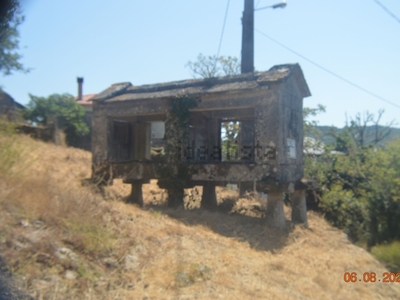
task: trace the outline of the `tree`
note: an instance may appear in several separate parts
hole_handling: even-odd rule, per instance
[[[191,71],[194,77],[199,76],[203,78],[210,78],[217,77],[223,75],[229,76],[232,75],[240,74],[240,64],[238,58],[229,56],[228,57],[222,56],[205,56],[200,53],[197,58],[197,61],[193,62],[189,61],[186,65]]]
[[[400,138],[391,142],[385,146],[378,149],[370,149],[367,153],[365,159],[366,163],[362,167],[363,174],[366,179],[364,182],[365,195],[368,200],[369,208],[369,216],[370,220],[369,227],[369,247],[373,246],[377,243],[389,242],[400,239]]]
[[[19,2],[16,0],[2,0],[2,4],[0,6],[0,71],[4,75],[8,75],[12,74],[12,71],[27,71],[20,62],[22,56],[16,51],[19,47],[19,34],[17,29],[20,24],[24,21],[24,17],[21,14],[21,10]]]
[[[27,109],[25,113],[25,118],[34,123],[48,126],[56,122],[58,127],[64,130],[66,134],[68,143],[71,144],[77,137],[85,135],[89,133],[89,129],[83,121],[83,117],[85,113],[83,108],[75,101],[72,95],[68,94],[54,94],[47,97],[38,97],[30,94],[30,101],[27,106]]]
[[[223,160],[235,160],[239,159],[239,149],[238,138],[241,126],[239,121],[229,121],[227,122],[222,122],[221,127],[221,144]]]
[[[326,107],[320,104],[315,108],[310,108],[304,107],[303,112],[304,136],[319,136],[320,132],[318,131],[316,127],[318,123],[317,121],[308,119],[311,117],[315,117],[317,115],[326,111]]]
[[[353,241],[367,241],[370,247],[377,243],[390,242],[400,238],[400,200],[399,196],[400,190],[400,139],[383,146],[382,141],[389,134],[391,122],[388,126],[380,126],[379,124],[383,111],[379,111],[377,119],[367,111],[362,118],[359,113],[349,122],[341,132],[332,134],[336,140],[335,144],[331,147],[326,147],[324,153],[318,157],[306,157],[305,172],[307,177],[312,178],[316,181],[316,193],[319,200],[319,208],[333,225],[343,229]],[[330,150],[336,150],[341,152],[335,153]]]
[[[377,118],[372,114],[366,111],[362,117],[359,112],[355,117],[350,119],[350,126],[345,126],[349,128],[350,132],[355,143],[358,147],[372,147],[376,146],[383,140],[391,133],[391,127],[395,124],[394,120],[388,124],[384,126],[379,125],[380,120],[385,110],[379,110]],[[372,130],[370,129],[372,125]]]

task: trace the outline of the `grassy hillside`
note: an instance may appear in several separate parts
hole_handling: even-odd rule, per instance
[[[233,202],[235,192],[218,189],[219,201],[223,210],[213,213],[200,210],[168,209],[164,204],[166,194],[153,183],[144,186],[145,209],[122,202],[130,188],[119,182],[101,192],[82,184],[82,180],[90,176],[91,154],[81,150],[60,147],[35,141],[25,136],[7,136],[0,132],[0,254],[6,266],[13,274],[12,282],[25,290],[36,299],[399,299],[400,283],[346,283],[343,279],[344,272],[356,272],[361,279],[363,272],[375,272],[380,280],[386,269],[366,251],[351,244],[343,233],[327,224],[321,216],[309,213],[309,229],[297,227],[292,232],[284,233],[266,228],[263,214],[266,204],[260,199],[250,197]],[[188,190],[186,197],[187,207],[196,208],[201,190]]]

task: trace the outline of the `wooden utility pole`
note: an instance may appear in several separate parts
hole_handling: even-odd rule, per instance
[[[243,14],[242,23],[242,41],[241,62],[241,74],[245,73],[254,72],[254,0],[245,0],[244,10]]]

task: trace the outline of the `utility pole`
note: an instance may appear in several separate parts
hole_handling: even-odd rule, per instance
[[[286,0],[284,0],[280,3],[256,9],[254,9],[254,0],[245,0],[244,10],[243,14],[242,23],[242,40],[241,63],[241,74],[247,73],[254,72],[254,11],[262,10],[269,8],[275,9],[280,8],[285,8],[287,4],[286,5]]]
[[[242,23],[242,41],[241,62],[241,74],[252,72],[254,72],[254,0],[245,0],[244,10],[243,14]]]

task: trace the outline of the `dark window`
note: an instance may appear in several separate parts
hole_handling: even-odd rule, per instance
[[[132,145],[131,140],[132,132],[131,125],[129,122],[113,120],[113,127],[112,131],[113,133],[112,137],[113,145],[113,160],[118,161],[130,160],[132,157]]]

